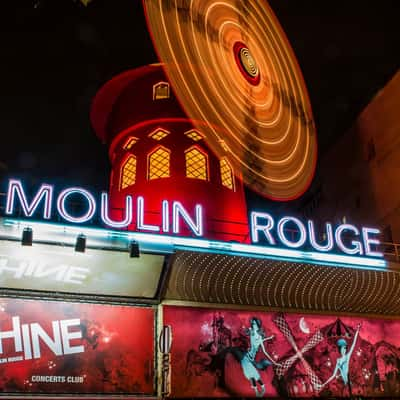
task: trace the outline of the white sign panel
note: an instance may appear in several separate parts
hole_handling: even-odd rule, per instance
[[[5,241],[0,241],[0,287],[16,289],[39,290],[88,294],[138,297],[151,298],[155,296],[165,257],[160,255],[141,254],[139,258],[130,258],[127,252],[86,249],[84,253],[75,252],[74,248],[51,245],[35,244],[31,246],[21,246],[21,242]]]

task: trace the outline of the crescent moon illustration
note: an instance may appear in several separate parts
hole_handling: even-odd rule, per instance
[[[305,317],[301,317],[300,321],[299,322],[299,327],[300,329],[303,333],[308,334],[310,333],[310,329],[304,318]]]

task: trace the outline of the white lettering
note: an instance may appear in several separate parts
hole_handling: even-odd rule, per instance
[[[316,238],[314,226],[314,222],[309,220],[308,223],[309,237],[310,243],[314,249],[318,250],[319,251],[327,252],[333,249],[334,244],[333,237],[333,232],[332,225],[329,223],[326,224],[326,244],[324,245],[317,243]]]
[[[59,321],[52,321],[53,335],[54,339],[51,338],[38,323],[34,323],[30,324],[31,330],[31,335],[33,351],[33,358],[40,358],[41,355],[39,338],[41,339],[54,354],[58,356],[63,354],[62,349],[60,332]]]
[[[4,353],[3,352],[3,348],[2,343],[3,343],[3,339],[14,339],[14,342],[15,352],[21,352],[22,350],[22,341],[20,327],[20,319],[18,316],[14,316],[13,318],[12,316],[12,330],[10,331],[0,331],[0,354]]]
[[[54,275],[55,273],[55,280],[59,281],[63,281],[64,276],[68,267],[69,266],[63,265],[49,266],[44,263],[40,262],[37,266],[33,275],[35,277],[40,278],[47,277],[50,275]]]
[[[69,222],[76,223],[83,223],[88,221],[94,216],[96,209],[96,203],[94,197],[87,191],[81,188],[74,187],[66,189],[59,194],[57,201],[57,209],[59,213],[63,218]],[[86,199],[88,207],[87,211],[83,216],[77,217],[72,216],[67,212],[65,204],[67,198],[73,194],[78,194],[82,196]]]
[[[38,263],[34,261],[30,260],[27,263],[26,270],[25,268],[24,276],[31,276],[33,275],[35,270]],[[22,261],[21,264],[24,264],[24,261]]]
[[[1,259],[0,262],[0,275],[7,271],[8,272],[14,273],[14,278],[18,279],[22,277],[28,265],[28,263],[24,261],[20,262],[17,266],[10,266],[9,264],[9,260],[5,259]]]
[[[274,220],[270,214],[258,212],[251,212],[251,232],[252,240],[255,244],[259,242],[259,230],[263,233],[270,244],[275,245],[276,243],[273,237],[270,232],[274,226]],[[258,222],[259,219],[263,219],[267,221],[266,225],[263,225]]]
[[[163,232],[169,232],[169,202],[166,200],[165,199],[162,203],[162,228]]]
[[[82,285],[84,280],[86,280],[88,275],[91,271],[87,268],[70,266],[66,271],[64,279],[64,282],[69,283],[75,284]]]
[[[82,339],[82,332],[80,331],[69,332],[67,328],[74,326],[80,326],[80,319],[72,319],[68,320],[64,320],[60,321],[61,331],[63,344],[64,354],[69,354],[80,353],[84,352],[84,345],[70,346],[70,340],[77,339]]]
[[[90,268],[79,267],[71,265],[62,264],[58,265],[48,265],[46,262],[28,261],[23,260],[19,261],[13,261],[17,264],[12,265],[12,260],[4,259],[0,259],[0,275],[7,273],[11,273],[14,279],[22,279],[23,277],[44,278],[50,278],[62,282],[81,285],[87,278],[90,272]]]
[[[0,359],[0,363],[11,362],[41,358],[41,341],[57,356],[84,352],[84,345],[71,345],[71,340],[82,339],[82,334],[81,330],[69,331],[69,327],[80,327],[80,319],[58,320],[51,322],[52,326],[52,332],[53,338],[45,331],[39,323],[24,324],[20,325],[20,316],[12,317],[13,330],[0,332],[0,354],[4,353],[2,344],[3,339],[14,339],[15,352],[23,352],[23,356],[13,356]]]
[[[29,205],[21,182],[22,181],[10,179],[8,188],[7,197],[6,208],[5,213],[9,215],[14,213],[14,203],[15,197],[18,197],[23,212],[26,217],[31,217],[34,213],[39,205],[42,199],[44,199],[44,203],[43,216],[44,219],[50,219],[51,215],[51,210],[53,190],[53,186],[46,184],[42,184],[39,190],[34,197],[31,203]]]
[[[161,229],[158,226],[146,224],[144,222],[144,198],[140,195],[137,199],[137,229],[155,232],[157,232]]]
[[[67,382],[70,383],[83,383],[84,381],[84,377],[82,376],[68,376],[67,378]]]
[[[339,225],[334,232],[331,224],[326,222],[323,243],[316,231],[313,221],[307,221],[307,226],[297,218],[291,217],[283,217],[276,224],[276,235],[284,246],[291,248],[300,248],[308,241],[315,251],[328,252],[335,248],[346,254],[354,255],[358,254],[375,257],[384,257],[381,252],[376,251],[376,246],[380,243],[378,239],[372,236],[380,233],[378,229],[368,228],[359,229],[352,225],[346,224]],[[196,204],[194,210],[194,216],[189,214],[186,208],[178,201],[173,201],[171,209],[169,200],[163,200],[159,210],[151,210],[157,217],[161,215],[161,221],[156,225],[145,223],[145,200],[142,196],[138,196],[136,206],[136,229],[144,231],[180,234],[182,230],[182,220],[188,229],[197,237],[203,236],[204,225],[202,205]],[[49,266],[31,260],[12,263],[8,259],[0,258],[0,275],[8,272],[18,279],[24,277],[52,277],[57,280],[81,285],[89,270],[66,265]],[[94,215],[96,211],[96,201],[92,194],[83,188],[71,187],[62,191],[57,198],[57,210],[62,218],[72,223],[83,223],[89,221]],[[10,179],[8,187],[6,205],[6,214],[14,214],[15,204],[18,200],[24,214],[27,218],[33,216],[39,205],[43,204],[43,217],[48,220],[51,216],[53,193],[53,186],[43,183],[29,203],[20,180]],[[250,228],[252,243],[258,243],[262,237],[267,240],[269,245],[276,245],[276,238],[274,234],[275,220],[270,214],[261,212],[251,212]],[[121,214],[121,220],[117,221],[110,218],[109,211],[109,196],[104,191],[101,195],[101,220],[107,225],[113,228],[120,229],[125,228],[132,224],[134,208],[132,196],[126,196],[125,203],[125,208]],[[86,203],[87,209],[82,215],[76,216],[66,207],[69,197],[74,194],[82,197]],[[360,236],[360,229],[362,237],[360,241],[356,240],[345,239],[345,230],[349,235]],[[294,225],[293,235],[289,236],[288,224]],[[147,211],[146,218],[151,214]]]
[[[104,223],[109,226],[113,228],[119,229],[124,228],[128,226],[132,223],[133,215],[133,210],[132,197],[128,195],[125,201],[125,215],[124,219],[118,222],[110,219],[108,213],[109,206],[108,195],[104,191],[101,195],[101,218]]]
[[[202,209],[201,205],[196,205],[195,208],[196,222],[192,220],[187,211],[180,202],[175,201],[173,204],[173,231],[176,235],[180,233],[180,215],[193,233],[197,236],[203,236],[203,218]]]
[[[24,356],[26,360],[32,359],[32,349],[30,339],[29,325],[27,324],[23,324],[21,328],[22,328],[22,333],[24,349]]]
[[[352,248],[349,248],[345,246],[342,239],[342,235],[345,230],[352,231],[355,235],[359,236],[359,231],[355,226],[348,224],[342,224],[337,227],[335,232],[335,236],[336,242],[340,250],[346,253],[351,255],[358,254],[362,255],[363,254],[363,250],[360,242],[358,241],[352,240],[351,242]]]
[[[301,221],[294,217],[284,217],[279,221],[277,226],[278,236],[282,243],[288,247],[297,248],[303,246],[306,241],[307,236],[305,227]],[[292,232],[292,236],[301,235],[297,241],[292,241],[287,239],[284,227],[289,222],[293,223],[299,228]]]
[[[368,256],[383,257],[383,256],[382,252],[372,251],[370,246],[371,244],[375,245],[379,245],[380,241],[377,239],[373,239],[369,237],[369,234],[379,235],[381,233],[379,229],[371,228],[367,228],[363,227],[362,230],[363,241],[365,250],[365,254]]]

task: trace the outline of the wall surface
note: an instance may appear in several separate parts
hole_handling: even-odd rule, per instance
[[[350,223],[378,226],[384,234],[385,241],[400,242],[400,187],[399,183],[400,173],[400,72],[397,73],[390,82],[380,91],[360,115],[354,125],[328,153],[321,161],[320,172],[322,187],[322,194],[313,217],[325,221],[330,220],[335,223],[346,221]]]

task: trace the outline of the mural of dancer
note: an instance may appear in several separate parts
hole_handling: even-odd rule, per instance
[[[331,376],[321,385],[316,385],[316,389],[319,391],[330,382],[338,376],[341,377],[345,386],[348,390],[348,394],[351,398],[352,394],[351,382],[349,375],[349,366],[351,357],[354,350],[359,333],[362,324],[358,324],[353,339],[353,341],[348,351],[347,350],[348,346],[347,341],[343,338],[338,339],[337,344],[338,349],[340,356],[337,360],[335,368]]]
[[[246,351],[238,354],[243,372],[246,378],[250,381],[252,389],[254,390],[257,397],[263,397],[265,393],[265,386],[260,375],[259,370],[265,370],[270,364],[278,365],[266,350],[264,344],[265,341],[274,339],[274,335],[266,337],[263,329],[262,328],[262,323],[260,319],[253,316],[250,321],[250,328],[247,329],[246,332],[250,339],[250,348]],[[256,356],[260,349],[261,349],[266,358],[263,358],[256,362]],[[257,385],[259,385],[259,390]]]
[[[171,397],[194,397],[223,398],[227,397],[310,398],[342,397],[399,398],[400,388],[400,319],[394,320],[348,316],[337,316],[237,310],[166,306],[163,311],[164,321],[172,326],[175,340],[171,350]]]

